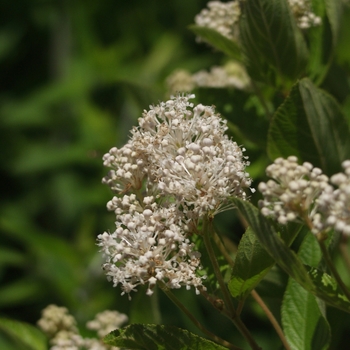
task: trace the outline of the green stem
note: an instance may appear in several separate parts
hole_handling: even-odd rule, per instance
[[[235,310],[231,296],[227,288],[223,278],[221,274],[220,268],[215,255],[210,239],[210,234],[214,232],[212,228],[212,221],[206,216],[203,221],[203,231],[204,243],[207,251],[215,273],[217,279],[222,292],[225,305],[229,312],[230,319],[240,332],[247,341],[253,350],[259,350],[261,349],[254,339],[245,325],[239,317]]]
[[[347,287],[342,280],[332,261],[331,257],[327,248],[324,242],[324,240],[318,240],[320,247],[326,262],[332,274],[340,287],[346,296],[349,301],[350,301],[350,292]]]
[[[204,243],[214,270],[215,275],[217,279],[223,295],[223,299],[225,303],[227,309],[230,313],[230,317],[233,318],[236,316],[236,313],[232,300],[221,273],[220,268],[215,255],[210,239],[210,232],[208,218],[204,218],[203,227],[203,231]]]
[[[255,290],[252,290],[251,294],[255,300],[260,306],[270,321],[281,341],[286,350],[291,350],[291,349],[286,339],[282,329],[274,316],[270,310]]]
[[[350,271],[350,259],[348,251],[348,238],[344,236],[343,236],[340,243],[339,248],[342,258],[343,256],[344,263],[349,273]]]
[[[252,80],[251,81],[251,85],[256,95],[260,101],[267,117],[270,120],[272,116],[272,115],[270,112],[264,97],[263,96],[259,88],[256,83]]]
[[[282,343],[286,350],[290,350],[290,347],[280,326],[278,322],[268,307],[261,298],[257,292],[254,290],[250,293],[255,300],[260,306],[265,313],[270,322],[274,328]],[[218,248],[232,269],[234,265],[234,262],[230,255],[227,251],[216,231],[212,234],[214,235],[214,240]],[[243,307],[244,301],[238,303],[237,312],[239,316]]]
[[[179,300],[169,289],[163,282],[159,281],[158,280],[158,285],[167,296],[181,311],[185,313],[187,317],[191,320],[194,325],[201,331],[216,342],[232,350],[242,350],[241,348],[237,347],[223,339],[217,336],[205,328],[194,316]]]

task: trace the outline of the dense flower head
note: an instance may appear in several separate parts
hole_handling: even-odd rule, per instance
[[[124,314],[114,310],[105,310],[105,311],[98,313],[92,321],[88,321],[86,325],[88,329],[96,331],[98,335],[101,339],[108,334],[114,330],[119,329],[121,325],[122,325],[128,321],[128,317]]]
[[[320,25],[322,20],[312,12],[311,7],[310,1],[308,0],[288,0],[288,3],[292,11],[294,16],[296,19],[298,27],[302,29],[307,29],[311,27]]]
[[[336,187],[329,186],[326,191],[323,192],[318,200],[318,204],[323,217],[324,217],[323,221],[319,220],[320,222],[319,226],[322,228],[332,227],[337,231],[350,236],[350,160],[345,160],[342,164],[344,172],[331,176],[330,181]]]
[[[148,193],[153,191],[157,196],[166,195],[173,196],[176,200],[185,210],[190,210],[201,216],[209,212],[213,215],[229,207],[228,198],[232,196],[246,198],[245,189],[251,186],[251,180],[245,168],[249,163],[243,154],[244,150],[224,134],[227,129],[226,122],[215,111],[213,106],[195,105],[189,101],[194,95],[178,95],[143,112],[143,116],[139,120],[139,127],[132,129],[132,136],[127,145],[120,149],[112,148],[109,153],[104,156],[104,164],[112,169],[104,180],[112,189],[120,193],[131,190],[139,191],[146,177],[146,185]]]
[[[98,236],[98,244],[106,258],[104,269],[108,279],[112,281],[114,286],[121,285],[122,294],[128,294],[141,285],[147,285],[147,294],[151,295],[158,280],[169,288],[194,287],[197,293],[205,288],[202,284],[205,277],[201,271],[200,256],[190,238],[196,231],[198,223],[206,216],[214,217],[219,212],[232,208],[229,198],[235,196],[246,199],[245,190],[251,186],[251,180],[245,168],[248,164],[241,148],[224,134],[227,129],[226,122],[217,114],[212,106],[196,105],[189,101],[194,95],[179,95],[144,111],[137,127],[133,128],[129,142],[120,149],[114,147],[103,158],[105,166],[111,168],[110,172],[103,180],[116,194],[107,204],[107,208],[116,214],[116,230],[112,233],[104,233]]]
[[[139,203],[134,195],[124,196],[121,202],[116,196],[109,206],[117,212],[116,230],[113,234],[105,233],[98,236],[99,243],[107,259],[104,269],[108,278],[116,285],[121,284],[122,294],[129,293],[136,290],[139,285],[148,285],[147,294],[151,295],[158,279],[163,282],[170,288],[179,288],[183,285],[196,287],[197,293],[202,284],[202,278],[196,275],[196,271],[200,266],[200,253],[193,250],[194,246],[185,236],[186,226],[181,220],[183,215],[174,205],[160,206],[155,202],[153,197],[145,197],[143,203]]]
[[[259,191],[263,194],[264,199],[259,202],[262,214],[268,216],[275,218],[279,223],[284,224],[289,221],[300,220],[307,218],[312,218],[316,213],[315,200],[324,189],[328,187],[328,177],[322,173],[321,169],[311,166],[313,165],[305,161],[302,165],[298,165],[296,156],[291,156],[286,159],[278,158],[270,165],[266,169],[266,174],[273,179],[266,182],[261,182],[258,187]]]
[[[181,91],[191,92],[196,88],[234,88],[242,90],[247,90],[250,86],[250,79],[243,65],[235,61],[228,61],[224,66],[214,66],[209,69],[211,71],[201,70],[191,75],[188,71],[182,69],[174,71],[166,80],[168,87],[168,89],[172,94]]]
[[[238,36],[238,23],[241,13],[239,1],[236,0],[225,3],[218,1],[211,1],[207,3],[208,9],[203,9],[195,18],[195,22],[198,26],[207,27],[215,30],[227,38],[237,40]]]
[[[308,161],[299,166],[296,157],[291,156],[286,159],[279,158],[271,165],[267,167],[266,172],[272,179],[266,182],[260,183],[258,187],[264,198],[259,203],[263,215],[276,219],[281,224],[296,220],[305,223],[315,235],[319,235],[321,240],[325,233],[332,229],[346,235],[350,235],[350,160],[346,160],[341,164],[345,172],[338,173],[328,178],[319,168],[313,167]]]
[[[61,331],[68,331],[73,333],[77,332],[76,322],[73,316],[69,314],[68,309],[64,307],[60,307],[52,304],[47,306],[42,312],[42,318],[38,321],[38,325],[49,337],[53,337]]]
[[[87,327],[98,332],[99,338],[84,338],[79,332],[77,327],[75,318],[69,313],[67,308],[54,305],[49,305],[43,310],[41,319],[37,322],[42,331],[49,337],[51,346],[49,350],[78,350],[82,349],[91,350],[119,350],[119,348],[103,344],[102,337],[111,331],[117,329],[128,320],[127,315],[114,311],[107,310],[101,313],[97,314],[95,320],[87,322]]]

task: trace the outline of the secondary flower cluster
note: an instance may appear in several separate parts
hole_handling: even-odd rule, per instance
[[[168,88],[171,93],[175,93],[178,91],[185,91],[189,92],[196,88],[228,88],[247,89],[250,85],[250,79],[243,65],[234,61],[229,61],[223,66],[215,66],[211,68],[209,72],[205,70],[201,70],[191,75],[187,70],[177,70],[170,75],[167,79]]]
[[[199,26],[206,27],[214,30],[231,40],[239,42],[239,22],[241,15],[241,8],[238,0],[234,0],[234,1],[223,3],[219,1],[211,1],[207,3],[208,9],[203,9],[195,18],[195,23]],[[321,18],[313,13],[311,8],[311,4],[309,0],[288,0],[288,4],[295,18],[298,27],[302,29],[307,29],[311,27],[320,25],[322,21]],[[198,38],[199,42],[202,39]]]
[[[309,0],[288,0],[289,5],[292,11],[295,18],[296,18],[298,27],[302,29],[307,29],[311,27],[320,25],[322,21],[320,17],[315,15],[311,10],[311,4]]]
[[[203,9],[195,18],[195,22],[198,26],[207,27],[215,30],[221,34],[229,39],[238,40],[238,23],[241,13],[239,1],[235,0],[225,3],[218,1],[211,1],[207,3],[208,9]]]
[[[285,224],[289,221],[303,221],[308,225],[314,234],[325,232],[331,228],[350,236],[350,161],[343,162],[344,173],[340,173],[333,175],[330,179],[318,168],[307,162],[299,165],[295,156],[291,156],[286,159],[278,158],[270,165],[266,168],[266,174],[273,179],[265,183],[260,183],[258,187],[263,196],[263,200],[259,202],[262,214],[276,219],[280,224]]]
[[[156,106],[151,106],[149,111],[145,111],[139,121],[139,127],[133,129],[129,142],[120,149],[113,148],[103,157],[105,166],[112,168],[103,181],[119,194],[107,203],[107,208],[116,214],[116,230],[111,234],[106,232],[98,236],[99,245],[107,258],[104,268],[109,279],[116,285],[121,284],[123,294],[133,292],[140,285],[147,285],[147,294],[151,295],[155,284],[159,281],[166,284],[168,288],[194,287],[198,294],[205,276],[199,277],[200,263],[200,254],[190,240],[190,236],[195,233],[199,221],[205,216],[213,216],[232,207],[228,197],[235,196],[246,198],[245,188],[250,187],[251,180],[245,170],[247,164],[241,148],[224,134],[227,128],[226,124],[215,111],[213,107],[200,105],[195,106],[189,101],[195,95],[178,95]]]
[[[96,315],[95,319],[87,323],[87,328],[98,332],[97,333],[99,338],[85,338],[80,335],[74,317],[70,315],[67,308],[54,305],[48,305],[42,312],[42,316],[38,323],[38,325],[46,335],[50,338],[51,350],[78,350],[83,348],[87,350],[118,350],[119,348],[106,345],[103,343],[102,338],[110,332],[118,328],[123,324],[128,321],[128,317],[124,314],[114,311],[107,310]]]

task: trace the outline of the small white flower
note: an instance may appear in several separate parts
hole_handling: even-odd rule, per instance
[[[331,183],[336,186],[336,189],[330,186],[319,198],[318,202],[321,211],[326,218],[327,216],[327,224],[333,227],[337,231],[341,232],[346,235],[350,235],[350,161],[346,159],[342,164],[344,172],[333,175],[330,179]]]
[[[154,286],[159,279],[170,287],[174,288],[173,278],[177,280],[176,287],[183,285],[193,285],[197,291],[202,285],[202,278],[196,275],[196,271],[200,266],[199,255],[193,255],[194,246],[185,237],[185,228],[182,222],[183,214],[174,205],[160,207],[155,203],[149,203],[149,209],[145,209],[139,212],[135,211],[132,215],[122,211],[117,216],[117,230],[111,234],[104,233],[98,236],[99,244],[106,257],[107,262],[104,266],[105,273],[115,285],[121,284],[122,294],[128,294],[140,285],[148,284],[147,294],[151,295]]]
[[[116,230],[110,234],[106,232],[98,236],[98,244],[106,258],[106,262],[103,266],[108,279],[112,281],[114,286],[121,285],[122,294],[129,294],[141,285],[147,285],[147,295],[152,294],[157,281],[163,281],[169,288],[194,287],[198,294],[200,288],[205,289],[202,284],[204,276],[199,277],[200,263],[200,255],[188,238],[190,227],[194,232],[198,223],[205,216],[213,216],[222,211],[233,207],[229,199],[234,196],[246,199],[245,189],[250,187],[252,181],[244,168],[249,164],[243,154],[244,150],[226,136],[226,123],[215,111],[213,106],[195,105],[190,101],[195,95],[176,95],[169,100],[149,108],[139,119],[139,126],[133,129],[130,141],[122,149],[113,148],[104,157],[104,165],[111,168],[110,174],[103,180],[118,194],[107,203],[107,208],[116,214]]]
[[[288,0],[288,3],[297,22],[298,27],[302,29],[307,29],[311,27],[320,25],[322,21],[320,17],[316,16],[311,10],[311,4],[309,0]]]
[[[207,27],[215,30],[221,34],[229,39],[238,40],[238,23],[241,13],[239,1],[235,0],[225,3],[218,1],[211,1],[207,3],[208,9],[203,9],[195,18],[195,22],[198,26]],[[198,40],[202,40],[199,37]]]
[[[328,181],[328,177],[318,168],[313,167],[310,163],[306,162],[301,165],[297,164],[297,157],[291,156],[286,159],[278,158],[270,165],[266,168],[266,174],[273,179],[259,184],[258,189],[262,193],[264,198],[259,203],[263,215],[273,217],[281,224],[285,224],[289,221],[304,220],[308,218],[312,221],[316,215],[316,220],[319,227],[320,223],[320,216],[316,214],[318,207],[316,201],[321,193],[329,186]]]
[[[61,331],[65,331],[71,333],[76,333],[78,332],[75,320],[73,316],[69,314],[68,309],[64,307],[59,307],[55,305],[48,305],[42,312],[42,316],[38,322],[38,325],[42,330],[45,333],[50,337],[53,337]]]
[[[150,179],[154,179],[158,192],[175,197],[179,204],[201,216],[207,213],[214,215],[221,211],[232,208],[228,201],[229,196],[246,197],[245,188],[250,187],[252,181],[244,168],[250,163],[246,161],[242,149],[224,134],[227,129],[226,122],[215,111],[213,107],[201,105],[194,106],[189,100],[192,96],[182,96],[178,95],[170,100],[157,106],[152,106],[150,110],[144,112],[143,117],[139,119],[140,127],[133,130],[133,143],[143,153],[148,154],[148,166]]]
[[[117,311],[106,310],[100,313],[95,316],[94,320],[90,321],[86,325],[88,329],[95,330],[100,338],[102,338],[112,331],[120,328],[120,326],[128,321],[128,317],[124,314]]]

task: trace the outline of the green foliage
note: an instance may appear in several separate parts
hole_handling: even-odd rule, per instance
[[[290,278],[285,292],[281,311],[283,328],[287,339],[292,348],[301,349],[328,349],[331,337],[330,328],[325,315],[325,303],[320,300],[317,300],[315,296],[300,286],[294,279]],[[298,255],[305,264],[318,265],[321,259],[321,254],[315,237],[311,235],[306,235],[298,252]]]
[[[22,349],[33,350],[47,350],[47,340],[43,333],[42,333],[35,327],[31,325],[26,323],[4,318],[0,318],[0,334],[3,333],[14,339],[16,344],[18,348]]]
[[[192,25],[188,27],[191,30],[203,40],[218,50],[222,51],[224,53],[228,56],[236,60],[241,61],[242,59],[239,44],[234,41],[227,38],[215,30],[210,28],[197,26],[198,25]]]
[[[321,167],[326,174],[333,174],[341,169],[340,165],[343,160],[350,158],[350,132],[349,125],[343,114],[340,106],[334,98],[325,92],[315,87],[309,79],[305,78],[298,82],[292,89],[290,94],[282,105],[276,112],[271,122],[268,137],[268,152],[271,159],[279,157],[287,157],[290,155],[296,155],[300,161],[309,161],[315,166]]]
[[[289,86],[285,80],[293,81],[299,77],[304,71],[308,56],[308,51],[303,36],[296,26],[296,24],[288,5],[287,1],[273,0],[252,0],[244,3],[244,15],[240,23],[241,39],[247,62],[247,66],[249,74],[255,80],[271,83],[278,86]]]
[[[259,211],[259,210],[250,203],[237,198],[232,200],[239,210],[244,216],[259,239],[260,243],[273,258],[278,265],[292,278],[301,285],[304,289],[325,301],[331,305],[337,307],[346,312],[350,312],[350,303],[340,290],[333,278],[324,272],[319,272],[316,270],[307,268],[302,261],[293,250],[292,251],[278,234],[269,222]]]
[[[228,285],[230,292],[233,297],[243,299],[248,296],[255,287],[268,272],[275,262],[265,250],[264,250],[250,226],[242,237],[238,246],[238,250],[236,255],[235,262],[232,272],[232,277]]]
[[[224,350],[225,347],[216,344],[208,340],[182,329],[172,326],[145,324],[134,324],[112,332],[104,338],[104,342],[109,345],[125,347],[129,349],[148,350],[183,350],[187,349],[210,350]]]

